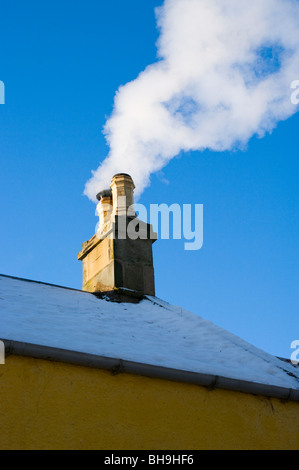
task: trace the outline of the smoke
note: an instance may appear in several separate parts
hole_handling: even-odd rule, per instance
[[[299,3],[295,0],[165,0],[164,5],[156,10],[157,23],[160,31],[157,62],[149,66],[133,81],[119,88],[114,99],[114,109],[104,128],[104,133],[110,149],[108,155],[85,186],[85,194],[94,201],[96,193],[107,186],[115,173],[122,172],[129,173],[135,180],[137,196],[150,184],[150,175],[161,170],[174,157],[183,151],[210,149],[214,151],[221,151],[244,147],[253,135],[263,136],[267,132],[271,132],[278,122],[287,119],[299,109],[291,103],[291,82],[299,77]]]

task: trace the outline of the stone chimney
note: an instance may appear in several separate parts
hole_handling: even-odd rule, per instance
[[[110,188],[102,191],[96,196],[99,201],[97,208],[99,222],[97,232],[93,237],[82,245],[82,249],[77,258],[83,262],[83,290],[96,293],[118,291],[134,293],[139,296],[146,295],[155,295],[154,275],[152,245],[157,238],[157,234],[153,233],[151,225],[143,222],[137,218],[134,209],[134,198],[133,194],[135,187],[132,179],[129,175],[123,173],[113,176]]]

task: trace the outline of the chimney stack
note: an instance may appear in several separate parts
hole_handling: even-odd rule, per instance
[[[135,187],[132,179],[128,174],[120,173],[113,177],[110,188],[102,191],[97,196],[98,202],[97,209],[99,217],[99,223],[97,233],[89,240],[82,245],[82,249],[77,258],[83,262],[83,290],[96,293],[102,292],[125,291],[134,293],[138,296],[147,295],[155,295],[154,275],[152,245],[158,236],[153,233],[151,225],[143,222],[137,218],[134,209],[134,191]],[[139,236],[130,237],[130,223],[137,228]]]

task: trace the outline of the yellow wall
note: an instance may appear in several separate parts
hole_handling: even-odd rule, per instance
[[[125,374],[113,375],[107,371],[10,355],[0,367],[0,449],[63,449],[146,450],[245,449],[299,449],[299,404],[294,402],[282,403],[278,400],[221,390],[208,391],[199,386]]]

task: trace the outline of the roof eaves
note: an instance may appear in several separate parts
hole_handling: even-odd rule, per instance
[[[95,355],[74,351],[27,343],[3,339],[5,346],[5,352],[6,356],[12,355],[23,356],[52,361],[61,362],[101,369],[108,370],[115,375],[119,373],[126,373],[148,377],[187,383],[203,386],[210,390],[219,389],[223,389],[250,394],[276,398],[285,401],[299,401],[299,390],[258,383],[201,373],[169,368],[119,359]]]

